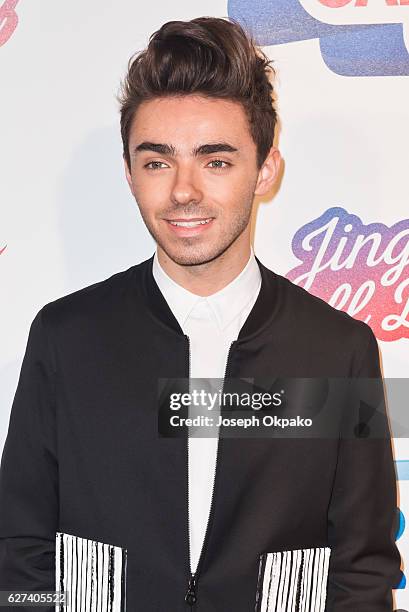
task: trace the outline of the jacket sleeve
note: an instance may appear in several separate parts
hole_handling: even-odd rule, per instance
[[[397,507],[396,477],[393,459],[389,427],[386,426],[387,433],[382,437],[354,438],[350,436],[341,437],[334,485],[328,513],[328,534],[331,551],[329,568],[326,612],[393,612],[392,589],[396,587],[400,577],[400,555],[395,542]],[[381,378],[377,340],[369,326],[363,323],[363,345],[352,367],[352,377]]]
[[[58,524],[58,472],[55,424],[55,374],[47,335],[43,326],[43,307],[32,321],[11,411],[8,430],[0,464],[0,590],[55,590],[55,537]],[[56,604],[42,607],[36,609],[52,611]],[[15,607],[4,607],[0,610],[16,610]],[[20,610],[33,609],[27,606],[16,608]]]

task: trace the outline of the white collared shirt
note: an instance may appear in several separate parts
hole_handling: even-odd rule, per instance
[[[199,296],[189,291],[174,281],[160,266],[156,251],[153,260],[153,275],[158,286],[184,333],[190,338],[190,378],[223,378],[229,349],[232,342],[236,339],[256,300],[261,286],[261,275],[252,247],[248,262],[241,273],[222,289],[207,297]],[[218,437],[189,437],[188,445],[189,463],[189,525],[191,570],[195,571],[204,539],[210,508],[216,460]]]

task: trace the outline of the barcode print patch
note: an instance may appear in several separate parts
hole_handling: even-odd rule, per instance
[[[260,555],[255,612],[324,612],[325,608],[329,561],[331,549],[327,547],[317,547],[304,549],[276,552],[264,553]]]
[[[127,550],[121,547],[61,532],[56,532],[56,591],[68,591],[68,605],[56,604],[55,611],[68,612],[126,612],[126,572]]]

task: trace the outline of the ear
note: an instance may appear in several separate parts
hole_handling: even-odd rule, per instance
[[[277,147],[272,146],[262,166],[259,171],[258,177],[255,190],[255,195],[264,195],[269,192],[276,180],[278,175],[281,163],[281,155]]]
[[[124,166],[126,179],[127,181],[132,194],[133,195],[134,195],[132,182],[132,178],[131,173],[129,168],[124,154],[123,155]]]

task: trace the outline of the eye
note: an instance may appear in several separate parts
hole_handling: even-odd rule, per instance
[[[227,167],[232,165],[228,162],[227,162],[223,160],[217,159],[215,160],[211,160],[213,161],[209,162],[210,164],[214,163],[218,163],[223,164],[223,163],[227,165]],[[220,166],[215,166],[217,167],[212,167],[217,170],[219,170],[220,168],[220,170],[224,169],[224,168]]]
[[[156,161],[152,161],[145,165],[144,164],[144,168],[146,168],[150,170],[156,170],[161,168],[155,167],[148,167],[152,164],[161,164],[164,162]]]

